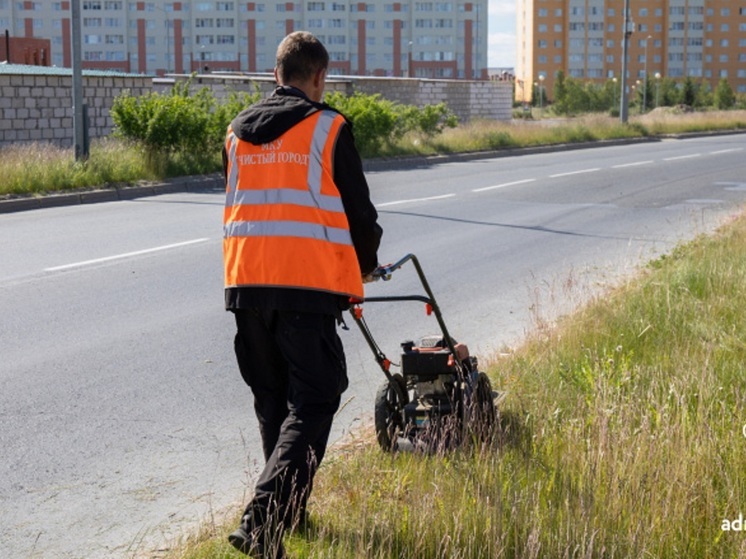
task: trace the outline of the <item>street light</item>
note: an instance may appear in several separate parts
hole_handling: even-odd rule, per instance
[[[659,87],[661,75],[660,72],[656,72],[654,76],[656,80],[656,108],[658,108],[659,104]]]
[[[652,38],[649,34],[644,40],[644,73],[643,100],[642,111],[640,112],[645,112],[647,108],[646,104],[647,94],[647,52],[648,40]]]
[[[630,20],[630,0],[624,0],[624,25],[622,43],[622,64],[621,87],[620,116],[620,122],[624,124],[628,122],[628,103],[627,80],[628,48],[629,38],[633,31],[635,25]]]
[[[412,66],[413,56],[412,52],[413,46],[413,41],[409,41],[408,44],[409,49],[408,54],[408,64],[407,73],[409,78],[413,78]]]
[[[638,78],[635,82],[635,84],[633,87],[639,95],[639,89],[641,84],[641,80],[639,79]],[[642,114],[642,108],[639,109],[639,114]],[[636,103],[636,98],[635,101]]]
[[[613,103],[612,107],[616,107],[617,101],[617,79],[616,77],[612,77],[613,87]]]
[[[540,105],[540,108],[543,112],[543,82],[545,78],[544,74],[540,74],[538,78],[539,80]]]

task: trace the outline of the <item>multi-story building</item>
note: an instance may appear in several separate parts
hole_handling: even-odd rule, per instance
[[[411,1],[393,2],[303,1],[299,2],[191,1],[148,2],[120,0],[81,0],[83,67],[150,74],[183,73],[198,70],[228,70],[250,72],[264,72],[273,70],[276,47],[288,32],[303,29],[314,33],[325,43],[331,58],[330,73],[339,74],[481,79],[487,75],[487,0],[459,1]],[[11,35],[22,37],[42,37],[51,39],[51,63],[57,66],[71,66],[71,2],[0,0],[0,30],[9,29]]]
[[[721,78],[726,78],[736,92],[746,93],[746,3],[742,0],[635,0],[630,2],[628,58],[628,85],[643,79],[647,70],[648,80],[657,75],[677,79],[689,76],[698,80],[705,79],[714,89]],[[568,76],[583,80],[602,81],[621,78],[624,23],[624,0],[519,0],[517,13],[518,51],[516,71],[516,99],[529,101],[534,83],[550,96],[556,74],[560,69]]]

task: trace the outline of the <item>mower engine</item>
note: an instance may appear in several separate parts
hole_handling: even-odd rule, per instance
[[[417,430],[441,423],[443,418],[454,415],[459,409],[464,379],[460,379],[453,355],[448,348],[442,336],[424,336],[418,346],[409,340],[402,343],[401,370],[407,389],[412,391],[411,399],[404,407],[404,422],[408,430]],[[470,357],[467,345],[455,343],[457,357],[467,372],[477,371],[477,361],[475,357]]]

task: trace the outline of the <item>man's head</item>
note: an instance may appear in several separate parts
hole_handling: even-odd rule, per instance
[[[324,83],[329,60],[328,52],[321,42],[310,33],[303,31],[296,31],[285,37],[278,47],[276,57],[275,77],[280,85],[290,85],[298,88],[305,92],[312,100],[320,101],[323,94]]]

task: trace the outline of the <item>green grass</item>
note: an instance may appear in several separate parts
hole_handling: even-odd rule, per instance
[[[40,195],[54,192],[137,183],[139,181],[151,181],[172,177],[213,172],[221,168],[220,154],[164,157],[149,157],[139,148],[119,140],[104,139],[91,142],[90,156],[87,162],[75,162],[73,151],[45,143],[16,144],[0,149],[0,173],[3,177],[0,187],[0,198],[21,195]]]
[[[702,237],[651,263],[640,276],[614,289],[552,327],[540,327],[523,346],[490,365],[493,385],[509,391],[496,434],[490,444],[471,444],[460,450],[434,455],[403,453],[394,456],[379,452],[371,433],[361,433],[331,455],[319,472],[310,506],[313,523],[307,533],[285,537],[288,550],[293,558],[567,558],[579,557],[656,558],[726,558],[746,556],[746,535],[722,530],[723,519],[733,520],[746,510],[746,440],[742,431],[746,419],[746,218],[742,216],[712,236]],[[202,535],[172,551],[169,558],[206,559],[238,557],[224,540],[237,518],[222,526],[208,526]]]
[[[389,157],[408,155],[430,155],[592,141],[724,129],[746,129],[746,111],[714,111],[699,113],[677,114],[659,109],[643,116],[631,118],[628,125],[621,125],[617,119],[602,115],[588,115],[579,118],[531,121],[516,120],[512,122],[476,121],[446,131],[441,135],[430,138],[409,134],[393,145],[384,145],[378,155]],[[221,168],[220,154],[180,154],[169,156],[148,156],[136,146],[112,139],[92,141],[90,159],[85,163],[75,163],[72,150],[44,144],[20,144],[0,149],[0,172],[5,179],[0,185],[0,196],[37,195],[60,191],[136,183],[143,180],[156,180],[178,176],[216,172]]]

